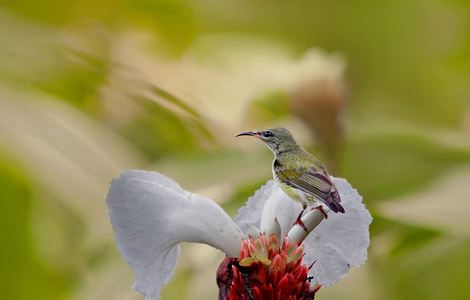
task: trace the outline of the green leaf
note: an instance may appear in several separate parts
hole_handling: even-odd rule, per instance
[[[212,142],[211,137],[206,129],[201,122],[192,118],[183,117],[150,100],[142,99],[144,112],[138,116],[132,122],[122,129],[123,134],[147,156],[150,160],[154,160],[168,153],[181,154],[187,154],[201,149],[203,140]],[[197,138],[201,135],[201,140]]]
[[[261,124],[275,121],[287,116],[289,113],[289,101],[288,96],[285,92],[281,91],[273,91],[267,94],[262,95],[254,99],[250,104],[248,112],[248,118],[251,124]]]
[[[344,175],[369,203],[380,200],[401,196],[416,190],[451,168],[470,162],[470,152],[437,143],[421,136],[407,134],[393,133],[368,136],[364,138],[350,141],[347,146],[344,156]]]
[[[1,155],[0,166],[0,237],[0,286],[0,295],[6,299],[28,300],[33,299],[58,299],[69,293],[73,279],[64,271],[56,270],[44,263],[38,256],[33,238],[31,216],[33,207],[36,200],[30,188],[30,182],[25,178],[17,167],[10,164],[5,155]],[[48,239],[47,235],[40,238]]]
[[[387,299],[419,300],[420,299],[432,300],[449,299],[469,299],[470,295],[470,286],[467,284],[468,280],[468,270],[470,267],[470,253],[468,250],[470,246],[470,239],[462,240],[450,237],[443,237],[431,243],[417,251],[411,250],[399,256],[384,256],[374,259],[372,263],[376,269],[375,275],[381,283],[380,291],[380,295]]]

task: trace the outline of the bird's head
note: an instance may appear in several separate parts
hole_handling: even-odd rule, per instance
[[[298,146],[291,133],[285,128],[277,127],[279,128],[272,128],[264,130],[258,131],[248,131],[239,133],[236,137],[243,136],[252,136],[257,138],[264,142],[273,152],[275,154],[277,154],[284,151],[288,151],[292,149],[297,148]]]

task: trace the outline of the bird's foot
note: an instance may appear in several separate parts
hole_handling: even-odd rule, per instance
[[[314,210],[316,209],[320,211],[323,215],[326,220],[328,217],[327,213],[324,210],[322,205],[320,205],[318,206],[313,208],[310,210]]]
[[[298,216],[296,220],[293,224],[294,225],[299,224],[297,225],[301,226],[307,233],[308,231],[305,225],[301,219],[302,216],[304,211],[306,210],[304,209],[303,209]]]

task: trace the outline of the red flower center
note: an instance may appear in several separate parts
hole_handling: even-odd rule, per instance
[[[309,267],[302,265],[303,247],[296,244],[285,239],[280,248],[277,238],[273,235],[268,238],[261,234],[257,239],[250,238],[241,242],[240,258],[226,258],[219,267],[217,273],[217,281],[219,288],[219,300],[308,300],[313,299],[320,286],[312,289],[308,275]]]

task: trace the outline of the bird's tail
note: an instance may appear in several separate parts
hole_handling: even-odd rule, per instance
[[[336,213],[340,212],[341,213],[345,213],[345,211],[342,205],[340,204],[341,200],[340,196],[337,190],[335,189],[333,189],[330,194],[330,198],[328,202],[326,203],[329,208],[334,212]]]

